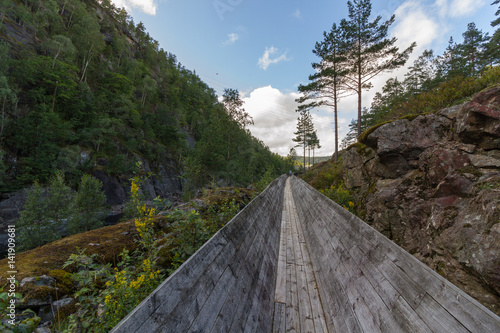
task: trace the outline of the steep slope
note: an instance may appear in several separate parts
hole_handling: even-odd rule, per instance
[[[363,135],[363,140],[349,148],[343,155],[344,179],[347,188],[356,192],[361,206],[366,208],[362,214],[363,219],[422,261],[498,314],[500,309],[500,87],[494,87],[477,94],[467,103],[429,114],[397,120],[372,129]]]
[[[91,173],[104,183],[109,204],[122,204],[126,199],[128,179],[137,172],[153,173],[145,187],[150,197],[170,195],[184,190],[186,185],[191,189],[222,179],[229,184],[247,185],[259,179],[267,168],[280,169],[284,162],[229,116],[213,90],[193,72],[183,67],[173,54],[160,48],[159,43],[150,36],[142,23],[136,24],[124,10],[118,10],[107,0],[73,0],[19,1],[5,1],[0,10],[0,180],[1,192],[13,191],[31,184],[35,179],[44,184],[56,170],[64,171],[67,181],[75,187],[83,173]]]

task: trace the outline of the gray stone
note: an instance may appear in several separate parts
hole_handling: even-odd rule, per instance
[[[55,279],[49,276],[45,275],[38,277],[31,277],[25,278],[21,281],[20,286],[21,288],[28,283],[32,283],[36,286],[45,286],[52,287],[55,283]]]
[[[475,154],[470,156],[471,163],[476,167],[481,168],[499,168],[500,170],[500,160],[490,156],[482,155]]]

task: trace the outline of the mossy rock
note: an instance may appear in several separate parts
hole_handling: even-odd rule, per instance
[[[214,190],[210,190],[201,200],[207,202],[211,205],[221,206],[225,204],[229,203],[234,200],[238,203],[247,204],[255,194],[255,190],[248,189],[242,188],[228,187],[223,188],[218,188]]]
[[[475,167],[471,165],[469,165],[458,169],[457,172],[462,175],[467,174],[467,173],[470,174],[474,175],[476,177],[480,177],[483,175],[481,171],[480,171]]]
[[[64,295],[72,293],[74,291],[75,287],[70,273],[64,270],[60,269],[56,269],[49,272],[48,275],[54,278],[56,281],[55,287],[57,287],[59,295]]]
[[[103,264],[108,263],[117,264],[120,260],[119,255],[124,248],[133,251],[137,246],[135,240],[136,231],[133,221],[129,221],[114,225],[67,237],[45,245],[16,255],[16,269],[18,273],[16,277],[20,281],[24,278],[29,277],[47,275],[53,270],[61,269],[65,262],[71,254],[77,253],[77,248],[86,249],[87,255],[98,254],[98,262]],[[8,267],[7,258],[0,260],[1,267]]]
[[[362,143],[366,143],[366,141],[369,135],[373,133],[375,130],[384,125],[390,123],[394,121],[392,120],[388,121],[386,121],[373,126],[369,128],[362,133],[360,135],[358,138],[358,142]]]

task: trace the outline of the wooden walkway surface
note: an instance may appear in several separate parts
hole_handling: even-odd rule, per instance
[[[306,240],[297,213],[293,197],[291,191],[290,178],[286,183],[284,198],[284,208],[282,216],[281,227],[280,243],[275,294],[275,301],[273,327],[273,332],[314,332],[319,333],[328,332],[324,313],[319,294],[318,288],[311,261]]]
[[[440,332],[467,333],[500,333],[500,318],[361,220],[326,197],[298,178],[281,176],[217,233],[113,329],[111,333],[176,332],[262,332],[394,333]]]

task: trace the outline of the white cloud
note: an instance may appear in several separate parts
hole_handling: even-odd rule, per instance
[[[228,37],[223,43],[224,47],[225,46],[233,44],[239,39],[239,35],[235,33],[231,33],[226,36]]]
[[[436,0],[435,5],[439,8],[439,12],[441,16],[458,17],[469,15],[475,12],[479,8],[486,4],[485,0]]]
[[[282,61],[284,61],[291,60],[287,57],[287,53],[286,51],[279,56],[271,59],[271,55],[277,54],[278,50],[278,49],[273,46],[269,47],[271,48],[266,47],[266,49],[262,57],[259,59],[258,64],[261,69],[266,70],[272,64],[276,64]]]
[[[399,7],[396,11],[396,23],[390,34],[398,38],[398,44],[403,48],[407,48],[413,41],[417,42],[417,49],[413,53],[421,53],[425,48],[429,48],[432,43],[438,38],[443,29],[428,13],[428,11],[420,2],[408,1]]]
[[[255,89],[249,93],[243,94],[244,108],[253,118],[255,124],[248,127],[253,135],[264,142],[272,151],[286,157],[290,149],[295,144],[292,140],[295,136],[297,121],[299,114],[295,111],[297,107],[295,100],[301,95],[297,92],[285,93],[271,86],[266,86]],[[316,151],[315,156],[330,156],[334,151],[334,141],[333,114],[322,111],[312,113],[314,126],[317,130],[322,148]],[[346,134],[347,130],[348,120],[343,118],[339,118],[339,141]],[[296,147],[298,155],[302,154],[300,149]]]
[[[300,20],[301,18],[302,20],[302,15],[300,10],[298,9],[296,9],[291,15],[296,18]]]
[[[125,8],[126,11],[130,13],[132,9],[132,8],[136,8],[142,11],[147,14],[152,15],[156,15],[157,5],[155,0],[112,0],[112,2],[116,7],[121,8]]]

